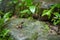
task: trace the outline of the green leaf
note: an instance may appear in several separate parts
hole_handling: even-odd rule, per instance
[[[18,0],[12,0],[14,4],[18,3]]]
[[[5,29],[4,29],[1,34],[4,38],[7,34],[8,34],[9,30]]]
[[[22,0],[20,1],[25,2],[27,0]]]
[[[32,5],[33,1],[34,0],[25,0],[25,5],[30,6]]]
[[[3,17],[5,23],[7,20],[9,20],[10,16],[11,16],[10,12],[7,12]]]
[[[3,21],[5,22],[9,20],[11,18],[7,18]]]
[[[56,25],[60,23],[60,20],[56,20],[58,21],[54,20],[53,24]]]
[[[26,13],[30,11],[27,9],[24,10],[19,12],[22,13]]]
[[[19,2],[18,6],[22,6],[24,4],[20,3]]]
[[[0,19],[0,29],[1,27],[4,23],[4,19]]]
[[[30,11],[34,14],[35,13],[36,7],[34,6],[29,6]]]
[[[47,15],[47,13],[45,13],[49,11],[48,10],[44,10],[42,16]]]
[[[59,5],[58,3],[56,7],[60,8],[60,3]]]
[[[56,13],[55,11],[53,19],[50,21],[53,21],[53,24],[56,25],[60,23],[60,15],[57,11]]]
[[[48,17],[49,19],[51,15],[51,13],[50,9],[48,12],[48,10],[44,10],[42,16],[43,16],[47,15]]]
[[[1,0],[0,0],[1,3],[3,1]]]
[[[53,5],[55,6],[52,6],[50,10],[44,10],[42,16],[43,16],[47,15],[50,20],[51,14],[51,13],[53,10],[57,5]]]
[[[10,12],[8,12],[3,16],[4,20],[5,18],[9,18],[11,16]]]
[[[4,15],[5,14],[1,11],[0,10],[0,15]]]
[[[54,13],[55,17],[58,17],[56,18],[60,17],[60,14],[57,12]]]

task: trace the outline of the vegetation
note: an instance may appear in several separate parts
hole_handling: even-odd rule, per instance
[[[4,16],[0,18],[0,40],[11,40],[11,37],[10,39],[8,32],[10,31],[6,29],[5,26],[6,23],[9,19],[10,15],[9,11],[8,13],[4,14]],[[7,39],[7,37],[8,37],[8,38]]]
[[[14,9],[12,10],[10,10],[6,12],[0,11],[0,40],[7,40],[11,40],[10,36],[8,39],[6,38],[10,35],[8,34],[9,30],[7,30],[5,26],[4,26],[8,20],[10,20],[11,17],[15,15],[19,18],[31,18],[29,17],[33,18],[32,15],[36,14],[38,14],[39,17],[40,7],[40,3],[34,3],[33,0],[14,0],[10,1],[7,5],[8,6],[13,6]],[[44,15],[48,16],[48,19],[50,20],[47,20],[53,22],[54,25],[56,25],[60,24],[60,4],[54,4],[54,5],[49,8],[51,9],[43,10],[41,17],[42,16],[46,16]],[[57,9],[56,10],[56,8],[57,8]],[[57,10],[58,10],[58,11],[57,12]],[[35,16],[36,16],[37,15],[35,15]],[[5,29],[4,30],[4,28],[5,28]]]
[[[60,11],[59,11],[60,9],[58,11],[56,11],[57,9],[55,11],[54,10],[55,8],[60,8],[60,5],[58,4],[53,5],[50,10],[44,10],[42,16],[47,15],[49,19],[51,19],[52,22],[53,22],[54,25],[56,25],[60,23],[60,16],[59,16],[60,14],[59,13]],[[52,19],[51,19],[51,16],[52,16]],[[54,12],[53,11],[54,11]],[[53,15],[53,16],[52,15]]]

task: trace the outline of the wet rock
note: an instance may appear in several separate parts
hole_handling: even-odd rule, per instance
[[[49,34],[49,30],[50,30],[47,24],[44,22],[39,21],[35,20],[23,19],[17,19],[19,18],[12,20],[9,21],[9,24],[7,24],[7,29],[9,29],[11,31],[9,32],[13,39],[14,37],[14,40],[56,40],[54,39],[59,40],[60,40],[60,35],[59,37],[54,34],[53,36],[53,34],[51,35]],[[25,22],[21,25],[23,26],[21,30],[21,28],[16,29],[18,28],[15,27],[21,24],[21,22]],[[54,35],[55,35],[55,36],[54,37]]]

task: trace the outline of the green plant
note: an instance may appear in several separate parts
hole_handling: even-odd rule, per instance
[[[20,17],[27,16],[27,17],[31,16],[31,15],[36,13],[36,10],[38,13],[38,8],[36,4],[33,3],[33,0],[14,0],[10,1],[8,5],[11,6],[9,5],[13,5],[14,10],[12,10],[14,15],[18,15]]]
[[[49,21],[52,21],[54,25],[56,25],[60,23],[60,14],[59,13],[60,11],[55,12],[54,9],[57,7],[59,10],[60,6],[59,4],[54,4],[56,5],[52,6],[50,10],[44,10],[42,16],[43,16],[47,15],[50,20],[51,18],[51,16],[54,15],[52,18],[53,19]],[[53,11],[54,11],[54,12],[53,13]]]
[[[51,14],[54,9],[57,5],[53,5],[55,6],[52,6],[50,10],[44,10],[42,16],[43,16],[47,15],[49,19],[51,16]]]
[[[55,7],[60,8],[60,4],[56,4],[58,5]]]
[[[60,14],[57,12],[56,12],[53,14],[54,16],[52,20],[54,25],[56,25],[60,23]]]
[[[0,40],[4,40],[4,39],[8,33],[10,31],[8,30],[3,27],[4,23],[4,19],[2,17],[0,20]]]
[[[32,0],[24,0],[23,2],[22,0],[22,4],[24,1],[25,4],[23,6],[24,9],[19,12],[21,13],[19,14],[23,14],[20,16],[25,16],[23,15],[27,16],[25,15],[26,13],[29,17],[31,14],[34,14],[36,9],[36,6],[34,5]],[[26,8],[24,8],[24,7],[25,7]]]
[[[8,40],[12,39],[6,36],[10,36],[8,34],[9,30],[6,29],[5,26],[4,26],[9,19],[11,15],[10,16],[10,12],[6,12],[8,13],[4,14],[4,16],[0,18],[0,40]],[[7,21],[7,19],[8,19],[8,20]]]

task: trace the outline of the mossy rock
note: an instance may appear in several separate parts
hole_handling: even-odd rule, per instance
[[[55,39],[51,39],[52,38],[52,35],[49,36],[49,28],[48,25],[45,22],[37,21],[37,20],[29,20],[29,19],[24,19],[24,18],[20,19],[19,18],[12,20],[9,21],[9,23],[7,24],[7,29],[9,29],[11,31],[9,32],[13,39],[14,38],[14,40],[50,40],[50,39],[52,40],[55,40],[56,39],[56,40],[60,40],[60,38],[58,38],[57,36],[54,36],[53,38]],[[19,27],[17,28],[18,25],[21,25],[21,22],[23,22],[23,24],[22,24],[22,28],[20,28]],[[55,37],[57,37],[55,38]],[[49,36],[49,37],[48,36]],[[50,38],[50,39],[49,38]]]

